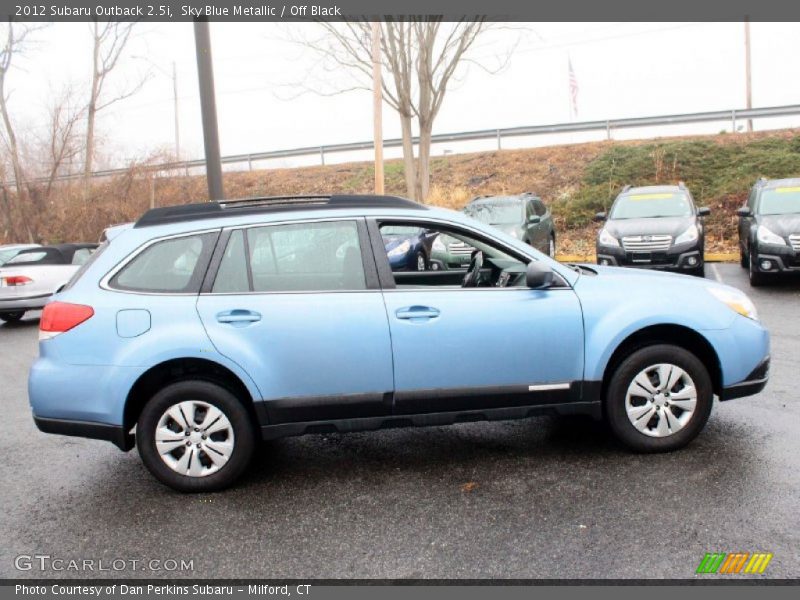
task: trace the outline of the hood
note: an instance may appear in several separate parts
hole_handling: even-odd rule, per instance
[[[617,238],[621,238],[625,236],[644,235],[654,235],[663,234],[670,235],[674,238],[682,233],[696,221],[696,216],[688,216],[686,217],[668,217],[646,218],[624,219],[611,219],[607,221],[605,227],[611,235]]]
[[[383,238],[385,249],[388,251],[400,245],[404,242],[409,241],[411,244],[411,239],[413,239],[408,236],[400,235],[384,235]]]
[[[758,217],[758,224],[764,226],[775,234],[785,238],[792,234],[800,233],[800,214],[788,214],[784,215],[763,215]]]

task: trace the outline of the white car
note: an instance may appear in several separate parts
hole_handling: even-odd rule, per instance
[[[28,310],[37,310],[43,308],[53,294],[70,280],[72,276],[90,257],[98,245],[94,244],[63,244],[59,245],[34,247],[21,251],[0,267],[0,321],[15,322],[20,320]]]
[[[39,244],[11,244],[7,245],[0,245],[0,267],[15,256],[21,251],[31,248],[39,247]]]

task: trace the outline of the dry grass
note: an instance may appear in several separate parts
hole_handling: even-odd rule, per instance
[[[688,167],[666,160],[662,146],[705,144],[701,147],[741,153],[756,147],[752,161],[792,168],[798,152],[783,147],[798,136],[794,130],[772,132],[624,142],[605,142],[453,155],[431,159],[432,186],[427,203],[458,210],[475,196],[535,192],[552,207],[558,230],[560,251],[579,254],[592,252],[597,227],[585,217],[619,187],[607,165],[609,156],[639,154],[626,175],[640,185],[681,177]],[[106,226],[137,219],[151,204],[151,177],[137,168],[123,176],[104,180],[93,185],[88,200],[84,200],[79,183],[65,184],[55,191],[49,204],[26,212],[40,242],[95,241]],[[224,173],[224,184],[227,197],[263,196],[289,194],[371,193],[373,184],[373,166],[364,162],[291,169],[278,169]],[[707,238],[709,252],[729,252],[735,247],[735,208],[742,203],[752,182],[750,171],[713,163],[714,157],[709,155],[707,170],[704,166],[705,154],[696,152],[690,167],[699,174],[714,171],[715,181],[687,182],[703,204],[710,206],[714,214],[709,223]],[[206,193],[204,177],[186,177],[176,173],[156,180],[154,198],[157,206],[203,201]],[[386,162],[386,189],[389,194],[404,195],[403,161]],[[17,211],[11,224],[0,220],[0,242],[24,241]],[[781,146],[765,161],[764,143]],[[719,174],[731,171],[729,181]],[[779,173],[763,172],[770,177]]]

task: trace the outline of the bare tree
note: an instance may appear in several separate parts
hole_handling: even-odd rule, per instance
[[[137,79],[133,84],[110,95],[104,94],[109,77],[118,65],[128,43],[135,23],[117,22],[102,23],[95,21],[90,24],[93,39],[92,54],[92,76],[89,99],[86,111],[86,125],[84,171],[84,191],[88,191],[89,179],[92,171],[95,148],[95,128],[97,113],[115,103],[132,96],[140,90],[149,78],[148,74]]]
[[[13,122],[8,108],[7,77],[15,57],[23,54],[29,43],[31,34],[38,30],[42,26],[22,26],[9,22],[6,26],[3,45],[0,51],[0,114],[2,118],[4,129],[4,139],[8,152],[15,183],[17,203],[22,223],[29,241],[35,241],[35,236],[29,219],[27,215],[28,201],[25,172],[22,165],[21,154]],[[4,203],[8,209],[10,219],[10,207],[8,194],[4,179]]]
[[[480,37],[498,26],[481,19],[446,24],[436,17],[406,21],[387,20],[381,24],[381,50],[383,67],[389,76],[383,78],[384,99],[399,115],[402,133],[404,165],[407,193],[412,198],[423,202],[427,196],[430,182],[430,153],[433,124],[441,109],[446,92],[460,66],[471,63],[491,73],[496,73],[506,65],[512,52],[508,51],[504,57],[493,55],[491,65],[470,55]],[[341,73],[343,68],[352,76],[352,85],[335,84],[331,90],[303,86],[304,90],[325,94],[370,88],[372,75],[370,23],[365,21],[353,21],[344,23],[320,22],[324,34],[316,39],[293,37],[293,41],[321,55],[323,69],[329,72]],[[418,156],[414,156],[413,131],[414,119],[419,133]]]

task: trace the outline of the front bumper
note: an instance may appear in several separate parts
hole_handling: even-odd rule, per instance
[[[719,395],[720,401],[730,400],[756,394],[762,391],[765,387],[768,381],[769,376],[770,358],[766,357],[747,377],[744,381],[730,386],[724,387]]]
[[[628,252],[621,246],[616,247],[597,245],[596,247],[597,264],[611,266],[624,266],[681,272],[697,270],[702,267],[704,259],[701,246],[693,245],[674,246],[666,251],[656,252]]]
[[[795,251],[791,245],[782,246],[770,245],[760,245],[754,249],[753,260],[755,268],[761,273],[767,274],[800,272],[800,251]]]
[[[23,310],[35,310],[42,309],[52,296],[51,292],[46,294],[22,297],[16,297],[10,296],[0,297],[0,312]]]

